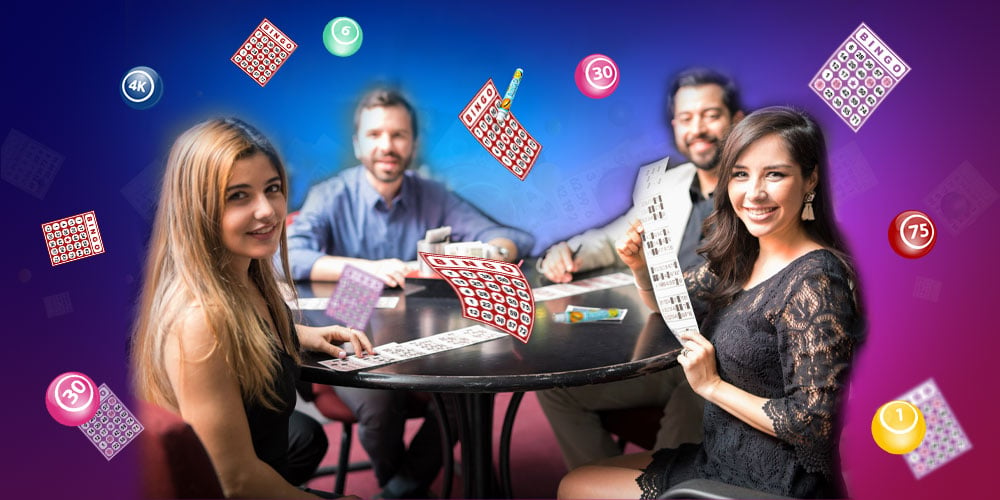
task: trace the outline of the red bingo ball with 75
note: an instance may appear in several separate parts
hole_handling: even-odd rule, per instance
[[[62,425],[71,426],[79,426],[89,421],[96,413],[100,404],[100,396],[94,383],[87,375],[77,372],[66,372],[56,377],[50,384],[46,392],[46,407],[51,416]]]
[[[908,210],[897,215],[890,225],[888,231],[889,244],[896,253],[902,257],[914,259],[927,255],[934,248],[937,233],[935,225],[925,213],[914,210]]]

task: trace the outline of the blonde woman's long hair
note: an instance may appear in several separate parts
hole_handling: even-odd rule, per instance
[[[279,365],[276,349],[279,345],[298,362],[290,318],[279,289],[272,259],[252,259],[249,269],[250,282],[263,295],[275,323],[276,335],[271,333],[266,321],[250,307],[252,294],[257,292],[226,270],[231,257],[222,242],[221,220],[225,202],[225,191],[236,161],[261,152],[268,157],[280,176],[282,194],[287,198],[287,175],[275,149],[261,133],[242,121],[230,118],[213,120],[196,125],[182,134],[172,146],[167,162],[159,204],[150,241],[144,281],[131,349],[134,389],[139,397],[160,405],[177,408],[177,400],[168,378],[165,362],[165,345],[173,329],[180,327],[182,317],[199,305],[215,341],[213,349],[219,349],[238,381],[244,402],[255,402],[276,410],[279,400],[273,388]],[[285,224],[281,221],[280,258],[286,282],[290,287]]]

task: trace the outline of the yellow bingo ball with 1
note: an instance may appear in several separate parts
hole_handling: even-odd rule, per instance
[[[920,410],[914,405],[906,401],[897,400],[888,402],[880,407],[873,418],[871,426],[873,437],[877,445],[885,451],[892,454],[906,454],[918,448],[924,438],[926,431],[926,423]]]

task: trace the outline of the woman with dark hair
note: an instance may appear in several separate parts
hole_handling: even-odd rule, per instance
[[[720,157],[720,178],[715,197],[715,212],[705,221],[706,241],[700,251],[708,258],[705,265],[684,275],[704,337],[698,333],[682,334],[682,351],[678,359],[693,390],[705,399],[703,443],[616,458],[573,470],[560,484],[559,498],[655,498],[681,481],[697,478],[712,479],[739,486],[794,497],[839,497],[845,495],[837,465],[839,436],[838,415],[849,367],[862,338],[860,301],[856,289],[856,274],[831,215],[823,133],[808,115],[788,108],[776,107],[755,111],[732,129]],[[624,262],[632,269],[641,295],[651,308],[657,307],[641,246],[643,228],[637,220],[616,247]]]

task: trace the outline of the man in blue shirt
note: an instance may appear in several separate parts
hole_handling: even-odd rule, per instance
[[[417,260],[416,245],[428,229],[451,225],[453,241],[483,241],[498,247],[501,258],[510,262],[530,252],[534,239],[530,234],[500,225],[439,183],[421,177],[409,169],[417,144],[416,116],[410,104],[396,91],[377,89],[365,95],[355,113],[354,153],[361,164],[311,188],[299,215],[289,229],[288,242],[291,271],[294,279],[337,280],[346,263],[379,276],[388,286],[400,286],[409,269],[405,261]]]
[[[376,88],[362,98],[355,112],[354,152],[361,165],[350,168],[311,189],[300,212],[288,230],[288,251],[293,279],[337,281],[346,263],[378,275],[388,286],[401,286],[409,269],[406,262],[417,259],[416,245],[428,229],[450,225],[453,241],[484,241],[497,247],[500,257],[509,261],[528,254],[535,241],[529,233],[500,225],[439,183],[423,178],[408,170],[417,147],[417,122],[414,109],[397,91]],[[339,387],[334,388],[359,420],[359,439],[371,459],[384,498],[424,497],[442,462],[441,443],[435,416],[428,411],[424,423],[406,450],[403,438],[408,397],[406,392]]]

